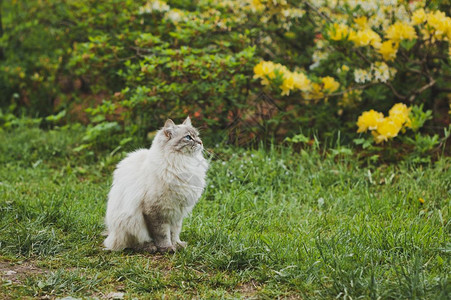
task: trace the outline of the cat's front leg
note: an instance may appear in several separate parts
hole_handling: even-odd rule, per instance
[[[170,224],[166,223],[161,219],[157,218],[146,217],[146,221],[149,232],[152,237],[159,252],[165,253],[166,252],[175,252],[176,250],[175,246],[173,246],[171,239],[171,228]]]
[[[187,245],[187,243],[183,241],[181,241],[179,236],[181,231],[183,219],[180,219],[179,221],[174,224],[171,225],[171,240],[173,245],[177,248],[185,248]]]

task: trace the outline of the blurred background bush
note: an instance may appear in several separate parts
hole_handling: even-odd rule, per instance
[[[201,0],[195,1],[69,0],[1,1],[0,78],[0,125],[5,131],[21,122],[48,128],[76,123],[86,124],[83,141],[77,150],[113,148],[131,142],[142,143],[169,118],[179,121],[190,115],[201,129],[207,144],[223,142],[245,145],[263,141],[286,142],[309,148],[313,143],[339,139],[340,144],[356,147],[363,156],[396,160],[403,156],[429,160],[431,156],[448,151],[446,140],[449,135],[451,91],[451,25],[449,1],[295,1],[277,0],[219,1]],[[388,112],[398,103],[406,105],[401,115]],[[372,110],[379,112],[372,127],[366,113]]]

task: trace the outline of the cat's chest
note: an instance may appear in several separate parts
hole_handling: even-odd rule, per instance
[[[205,162],[198,160],[194,161],[185,161],[181,164],[167,165],[159,175],[159,180],[162,184],[162,196],[166,198],[167,201],[174,201],[183,206],[191,206],[195,204],[201,195],[205,186],[205,175],[206,171]]]

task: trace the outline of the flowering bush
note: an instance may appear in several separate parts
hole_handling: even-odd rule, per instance
[[[29,115],[44,117],[51,113],[66,112],[57,122],[50,118],[42,118],[49,125],[65,121],[78,120],[91,124],[86,142],[95,143],[100,135],[111,137],[122,134],[145,137],[150,129],[158,127],[169,116],[179,120],[190,113],[212,138],[221,139],[232,127],[244,132],[250,140],[255,137],[282,140],[304,128],[315,132],[320,139],[329,137],[332,131],[341,130],[346,141],[352,141],[363,129],[356,133],[356,121],[361,114],[363,124],[372,118],[380,121],[366,128],[372,132],[376,145],[387,147],[396,136],[418,134],[410,129],[408,121],[401,122],[390,115],[384,117],[367,111],[387,111],[396,103],[403,103],[411,112],[408,118],[415,124],[413,113],[420,107],[432,112],[432,126],[443,128],[449,124],[449,118],[450,36],[449,4],[445,1],[405,1],[397,0],[368,1],[352,0],[326,1],[247,0],[243,1],[129,0],[32,1],[18,0],[3,3],[4,34],[0,41],[5,56],[0,62],[0,87],[4,93],[0,103],[2,110],[11,106],[17,115],[23,107]],[[249,130],[249,122],[259,118],[265,120]]]
[[[412,122],[409,115],[411,110],[405,104],[397,103],[391,108],[387,117],[385,117],[382,113],[371,110],[362,113],[357,122],[358,128],[357,132],[365,132],[370,129],[376,143],[380,143],[396,137],[401,130],[405,130],[412,127]]]
[[[397,98],[412,102],[420,94],[435,85],[442,86],[440,69],[449,73],[449,60],[451,53],[451,18],[442,11],[425,9],[425,2],[417,1],[410,3],[399,1],[383,1],[379,4],[371,1],[341,1],[343,3],[322,1],[312,1],[316,4],[307,3],[307,7],[316,12],[316,23],[321,34],[317,36],[313,58],[314,64],[310,65],[310,72],[301,72],[305,84],[301,90],[304,94],[304,98],[308,98],[306,91],[315,89],[310,83],[308,77],[322,75],[328,70],[330,75],[334,74],[341,79],[341,85],[343,89],[365,89],[375,84],[382,83],[389,87]],[[293,74],[279,64],[271,64],[271,62],[261,62],[254,68],[255,78],[262,78],[262,85],[269,85],[271,80],[275,78],[273,70],[267,69],[267,75],[261,67],[263,63],[268,68],[276,68],[284,74],[283,78],[285,82],[289,83]],[[417,84],[407,90],[411,93],[401,94],[394,85],[397,72],[399,77],[407,75],[417,75],[415,79],[419,81],[426,79],[427,83],[419,88]],[[293,90],[292,85],[280,85],[281,95],[290,95],[287,91]],[[342,63],[341,67],[336,69],[326,68],[327,65],[336,65]],[[339,76],[343,73],[350,73],[354,76]],[[331,91],[323,86],[326,95]],[[434,60],[439,64],[433,65],[429,64]],[[339,84],[334,82],[333,86],[338,88]],[[366,85],[357,84],[371,83]]]
[[[406,104],[421,104],[430,109],[434,108],[434,121],[441,126],[447,126],[449,122],[449,115],[445,109],[436,109],[449,106],[446,94],[451,92],[449,87],[451,52],[451,18],[438,8],[439,2],[426,5],[425,1],[318,1],[305,1],[305,9],[311,12],[311,17],[318,33],[313,48],[312,63],[308,68],[293,67],[297,71],[291,72],[284,66],[267,61],[262,61],[254,67],[254,78],[259,79],[261,84],[280,96],[289,96],[291,92],[297,92],[297,101],[300,106],[312,106],[323,98],[344,122],[355,122],[362,108],[374,106],[380,109],[387,109],[392,106],[387,117],[371,109],[361,114],[357,121],[358,133],[370,130],[377,144],[388,141],[412,126],[412,121]],[[393,105],[392,98],[404,102]]]
[[[285,66],[268,61],[262,61],[254,67],[254,78],[261,78],[261,85],[269,85],[275,82],[281,82],[281,85],[275,85],[280,88],[282,96],[290,94],[290,91],[301,91],[306,99],[320,99],[324,97],[323,91],[328,94],[336,91],[339,87],[339,83],[332,77],[328,76],[320,78],[316,82],[312,82],[303,72],[292,72]]]

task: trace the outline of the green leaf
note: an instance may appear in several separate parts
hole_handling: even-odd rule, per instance
[[[298,134],[292,137],[293,138],[288,137],[284,140],[287,142],[296,143],[306,143],[310,141],[310,139],[304,135],[302,134]]]
[[[46,117],[45,119],[46,121],[55,123],[59,121],[65,117],[66,115],[66,110],[62,110],[62,111],[55,115],[51,115]]]
[[[400,44],[402,47],[408,51],[416,44],[417,40],[415,39],[411,40],[402,40]]]

